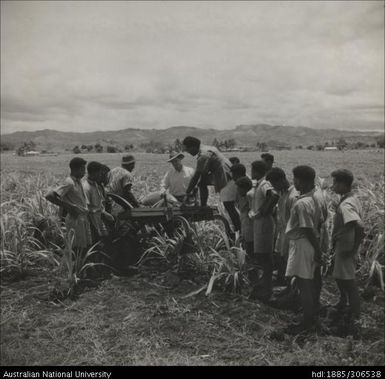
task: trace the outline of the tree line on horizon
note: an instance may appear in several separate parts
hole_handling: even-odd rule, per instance
[[[328,147],[335,147],[339,150],[352,149],[379,148],[384,148],[385,142],[385,137],[383,133],[382,135],[376,137],[372,143],[365,143],[360,141],[348,143],[345,138],[342,137],[336,140],[327,141],[323,143],[308,145],[298,145],[294,146],[276,141],[257,142],[254,146],[239,146],[238,142],[233,138],[221,140],[216,138],[212,140],[211,145],[216,147],[221,151],[256,151],[281,150],[302,149],[317,151],[321,151]],[[75,154],[96,153],[118,153],[134,151],[138,151],[161,154],[182,150],[182,141],[178,138],[171,143],[164,143],[152,140],[135,145],[131,143],[127,143],[122,146],[111,140],[102,145],[101,143],[76,145],[72,148],[67,148],[66,151],[71,151]],[[24,142],[20,145],[16,147],[9,143],[0,142],[0,151],[10,151],[15,150],[16,155],[22,156],[29,152],[37,149],[36,143],[32,140]],[[44,149],[41,153],[45,153]]]

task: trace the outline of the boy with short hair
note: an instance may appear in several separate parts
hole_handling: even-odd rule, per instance
[[[106,212],[104,204],[105,201],[104,190],[101,183],[105,181],[103,165],[98,162],[93,161],[87,164],[87,177],[82,179],[83,188],[86,195],[92,234],[94,243],[100,240],[108,235],[108,230],[104,221],[111,223],[115,220],[112,215]]]
[[[232,165],[238,164],[240,163],[240,159],[238,157],[234,156],[235,157],[230,157],[229,160],[230,161]]]
[[[247,178],[246,168],[243,164],[239,163],[234,163],[230,169],[232,177],[230,183],[233,182],[233,187],[235,188],[236,198],[236,204],[238,207],[238,201],[239,195],[238,190],[236,184],[235,184],[237,180],[246,176]]]
[[[241,178],[246,176],[246,168],[243,164],[235,163],[231,166],[230,170],[232,178],[228,183],[221,193],[221,198],[222,196],[224,206],[227,212],[234,227],[235,233],[240,233],[241,227],[241,222],[239,214],[239,203],[238,205],[239,197],[239,193],[237,189],[236,183],[237,179]],[[235,206],[232,206],[232,201],[234,201]],[[224,200],[227,199],[227,201]]]
[[[277,205],[277,221],[276,226],[277,230],[276,235],[277,237],[275,243],[274,250],[277,255],[278,265],[277,263],[278,268],[277,279],[278,283],[282,285],[285,284],[285,274],[289,249],[289,241],[285,233],[291,210],[299,194],[295,189],[294,186],[290,186],[284,171],[280,168],[274,167],[266,174],[266,180],[268,180],[279,195],[279,199]]]
[[[238,204],[240,213],[241,227],[241,235],[243,246],[245,250],[248,257],[251,258],[254,256],[253,239],[253,223],[249,216],[251,200],[248,196],[249,191],[252,189],[252,183],[251,179],[246,176],[244,176],[237,179],[235,183],[237,187],[238,195]]]
[[[107,165],[103,164],[101,164],[101,171],[100,180],[100,184],[103,188],[107,186],[109,181],[109,173],[111,170]]]
[[[237,191],[234,182],[232,181],[232,175],[230,169],[232,165],[230,162],[216,147],[203,145],[200,140],[191,136],[189,136],[183,139],[183,149],[193,156],[198,158],[195,172],[186,190],[186,197],[191,193],[198,184],[200,194],[201,206],[207,206],[208,194],[208,186],[213,185],[231,219],[236,233],[240,228],[240,222],[239,215],[236,209],[235,204]]]
[[[277,193],[269,182],[265,178],[267,167],[265,163],[259,160],[252,162],[251,169],[252,179],[256,181],[256,186],[248,194],[251,198],[251,209],[248,216],[253,220],[253,232],[254,252],[258,263],[261,267],[263,272],[261,280],[261,285],[254,289],[252,296],[262,301],[268,301],[272,294],[272,280],[273,264],[272,260],[274,239],[274,230],[275,228],[273,216],[273,210],[278,201],[279,197]]]
[[[249,217],[250,208],[251,204],[251,199],[248,194],[252,188],[252,182],[250,178],[246,176],[244,176],[237,179],[235,183],[237,187],[238,195],[237,202],[240,213],[241,227],[241,240],[242,246],[246,253],[246,263],[248,267],[249,279],[252,285],[253,285],[257,277],[257,273],[255,261],[254,246],[253,239],[254,241],[253,230],[253,221]]]
[[[320,226],[322,222],[322,208],[314,194],[315,190],[314,180],[316,175],[314,169],[308,166],[297,166],[293,170],[295,188],[301,194],[292,209],[286,230],[287,237],[289,238],[289,254],[286,272],[286,276],[291,277],[296,277],[300,295],[301,303],[303,310],[303,321],[299,324],[288,327],[288,333],[295,334],[311,330],[317,326],[320,289],[320,270],[321,254],[319,240],[319,236]]]
[[[269,153],[264,153],[260,155],[262,159],[265,163],[267,167],[267,171],[270,171],[272,169],[274,162],[274,155],[273,155]]]
[[[235,181],[240,178],[247,176],[246,173],[246,168],[243,164],[239,163],[235,163],[231,166],[230,170],[232,175],[232,179]]]
[[[183,141],[183,150],[188,152],[192,156],[197,158],[197,163],[194,175],[191,180],[186,191],[187,196],[198,185],[200,192],[201,207],[207,206],[208,194],[208,186],[214,186],[215,190],[220,196],[222,201],[224,201],[221,195],[222,190],[226,187],[228,183],[232,178],[230,170],[231,164],[230,162],[216,147],[203,145],[199,139],[191,136],[186,136]]]
[[[87,162],[83,159],[79,157],[75,157],[70,161],[69,166],[71,171],[70,176],[66,178],[64,184],[46,194],[46,199],[52,203],[61,207],[67,212],[65,219],[65,223],[67,231],[72,230],[74,231],[74,239],[73,246],[74,248],[85,249],[92,244],[92,240],[89,220],[88,219],[88,209],[86,196],[80,179],[85,175],[85,166]]]
[[[107,179],[106,177],[109,170],[108,167],[98,162],[93,161],[88,163],[87,168],[87,176],[82,179],[83,188],[87,199],[87,203],[89,211],[89,218],[93,243],[100,242],[98,249],[102,249],[102,254],[96,253],[98,254],[92,256],[92,262],[100,264],[100,263],[110,265],[111,263],[107,258],[105,254],[106,246],[111,241],[108,239],[109,233],[107,226],[114,222],[113,216],[105,210],[105,192],[103,187],[103,183],[106,183]],[[96,271],[94,267],[89,274],[99,276],[108,275],[110,270],[106,267],[98,266]]]
[[[341,169],[332,172],[333,182],[332,190],[336,193],[341,196],[334,218],[334,224],[332,236],[332,240],[335,253],[335,260],[333,274],[340,292],[340,299],[336,307],[340,311],[347,307],[347,301],[349,304],[350,318],[349,333],[355,334],[357,323],[360,316],[360,300],[357,286],[355,278],[355,258],[359,247],[364,237],[364,229],[362,223],[362,207],[360,201],[352,192],[353,175],[349,170]]]

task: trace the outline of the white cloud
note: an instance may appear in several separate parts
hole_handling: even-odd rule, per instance
[[[2,1],[1,6],[1,50],[2,132],[51,128],[62,130],[104,130],[130,127],[163,128],[175,125],[187,125],[229,128],[242,123],[266,123],[338,128],[379,128],[383,124],[384,82],[384,8],[381,2],[87,2],[21,2]]]

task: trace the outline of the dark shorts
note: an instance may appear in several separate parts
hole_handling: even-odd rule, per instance
[[[275,225],[273,217],[271,215],[263,217],[254,220],[253,223],[254,247],[254,252],[257,254],[272,254],[274,246],[274,235]]]

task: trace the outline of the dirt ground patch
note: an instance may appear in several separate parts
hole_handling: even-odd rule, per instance
[[[168,272],[149,275],[142,272],[132,277],[114,277],[101,283],[95,288],[87,289],[76,301],[51,302],[46,295],[52,279],[47,272],[28,277],[21,281],[1,286],[1,365],[213,365],[384,365],[384,317],[383,302],[371,300],[363,303],[363,328],[362,339],[354,341],[340,337],[311,335],[303,340],[283,334],[279,340],[272,338],[271,333],[298,319],[299,315],[288,311],[278,310],[247,298],[247,294],[237,295],[214,293],[207,298],[203,292],[196,296],[184,297],[200,286],[192,281],[171,280],[173,275]],[[333,282],[328,279],[323,292],[323,302],[335,302]]]

